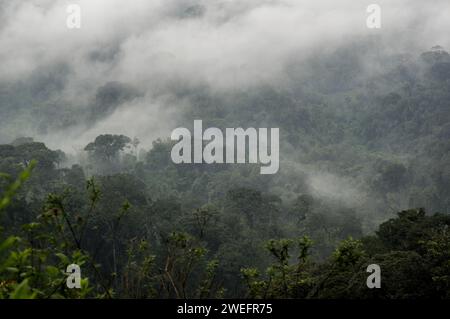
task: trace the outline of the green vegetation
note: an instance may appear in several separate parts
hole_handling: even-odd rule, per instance
[[[126,175],[119,175],[120,186],[108,183],[108,193],[103,193],[92,178],[86,182],[86,201],[75,204],[68,189],[63,195],[48,195],[36,220],[26,224],[19,225],[9,220],[8,232],[2,231],[0,245],[0,298],[219,298],[225,296],[259,298],[450,298],[450,216],[439,214],[427,216],[422,209],[403,211],[396,217],[381,224],[375,235],[342,240],[331,255],[322,261],[313,260],[310,255],[314,242],[306,235],[297,239],[268,239],[264,248],[259,246],[263,241],[261,220],[247,212],[250,207],[260,207],[260,214],[273,209],[259,193],[241,189],[230,196],[231,206],[245,215],[240,216],[225,206],[223,214],[213,206],[205,206],[184,215],[179,205],[168,202],[153,202],[140,194],[129,198],[139,207],[133,207],[127,199],[114,214],[107,205],[120,201],[119,189],[133,187],[140,189],[142,185],[128,184]],[[29,178],[35,164],[34,160],[6,190],[0,202],[2,213],[15,203],[12,198]],[[380,265],[383,270],[383,289],[368,290],[365,284],[367,266],[374,263]],[[83,269],[81,289],[69,289],[66,285],[66,266],[75,263]],[[177,227],[154,223],[170,211],[182,216],[164,216],[171,219],[178,218]],[[138,215],[143,206],[151,212],[150,216]],[[247,267],[257,261],[266,266]],[[220,237],[220,229],[230,232]],[[163,231],[170,228],[178,228],[178,231]],[[268,219],[267,224],[276,226]]]
[[[21,138],[0,147],[0,298],[7,298],[387,298],[450,298],[450,197],[450,90],[449,55],[441,49],[427,52],[418,57],[392,56],[388,67],[373,74],[365,75],[363,59],[372,51],[362,46],[341,49],[328,56],[322,55],[311,60],[314,75],[305,80],[290,69],[289,87],[260,86],[240,91],[219,92],[206,88],[183,87],[175,95],[189,105],[180,116],[179,124],[187,127],[195,119],[202,118],[205,127],[280,127],[281,159],[279,175],[261,176],[258,165],[232,165],[174,164],[169,157],[173,141],[157,139],[150,150],[139,149],[140,141],[122,135],[102,134],[74,155],[52,150],[30,138]],[[46,123],[45,114],[50,113],[57,119],[44,128],[64,127],[66,121],[87,123],[85,119],[69,112],[70,106],[58,109],[42,100],[30,114],[14,105],[27,105],[24,95],[9,92],[7,96],[0,91],[0,101],[12,117],[17,110],[25,124],[36,112],[36,119]],[[125,100],[139,95],[130,88],[118,83],[101,87],[95,103],[98,110],[108,114]],[[67,289],[65,268],[74,262],[82,269],[82,289]],[[367,289],[367,269],[369,264],[380,264],[382,272],[382,289]],[[98,113],[90,119],[95,121],[103,115]]]

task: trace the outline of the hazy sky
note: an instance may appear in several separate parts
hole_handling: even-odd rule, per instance
[[[139,137],[148,144],[155,138],[171,130],[176,108],[184,107],[183,103],[170,97],[171,84],[182,82],[194,86],[206,85],[214,90],[223,91],[267,84],[283,83],[288,62],[304,60],[320,51],[330,51],[362,35],[377,34],[382,36],[387,49],[396,50],[424,50],[436,44],[449,47],[450,20],[448,16],[450,1],[397,0],[373,1],[347,0],[235,0],[80,0],[76,1],[36,0],[12,1],[0,0],[0,83],[13,83],[28,80],[33,73],[57,65],[67,65],[69,72],[63,91],[58,94],[75,105],[88,104],[99,87],[111,81],[126,83],[145,93],[140,98],[119,107],[116,112],[91,127],[73,128],[61,134],[52,133],[40,137],[53,146],[65,146],[60,137],[69,138],[79,147],[101,133],[120,133]],[[382,9],[382,29],[370,31],[366,26],[366,7],[372,3],[378,3]],[[68,29],[66,8],[71,2],[81,5],[82,29]]]

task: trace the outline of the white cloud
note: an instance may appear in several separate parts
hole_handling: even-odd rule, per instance
[[[447,17],[450,7],[448,0],[435,1],[431,4],[420,0],[389,0],[377,1],[382,7],[382,29],[375,31],[366,29],[366,7],[371,3],[351,0],[269,0],[265,1],[247,0],[132,0],[82,0],[74,1],[38,0],[26,0],[18,2],[1,2],[0,47],[0,83],[26,80],[33,71],[57,63],[68,65],[71,71],[62,98],[77,100],[87,100],[94,95],[97,88],[110,81],[119,81],[137,87],[150,97],[167,89],[167,84],[175,81],[186,82],[192,85],[206,85],[217,91],[268,84],[284,83],[288,62],[305,60],[319,49],[330,50],[358,37],[378,32],[394,50],[407,48],[411,45],[424,49],[439,43],[445,47],[450,45],[448,35],[450,21]],[[103,129],[118,132],[129,123],[122,120],[134,112],[140,119],[132,133],[138,135],[149,134],[144,117],[154,117],[156,110],[148,112],[154,104],[137,104],[125,105],[89,132],[99,132]],[[66,6],[72,2],[80,4],[82,11],[82,29],[71,29],[66,28]],[[171,100],[171,106],[177,107],[178,101]],[[167,122],[169,118],[160,118],[161,123]]]

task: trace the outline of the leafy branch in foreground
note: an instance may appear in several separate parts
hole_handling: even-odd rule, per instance
[[[18,178],[6,188],[6,190],[0,199],[0,212],[4,210],[11,202],[11,201],[14,196],[18,191],[23,184],[27,181],[37,163],[36,161],[31,161],[29,165],[20,173]],[[10,180],[11,176],[7,174],[0,173],[0,177]]]

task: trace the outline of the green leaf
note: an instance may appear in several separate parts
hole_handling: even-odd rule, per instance
[[[18,242],[20,238],[19,237],[11,236],[12,237],[8,237],[7,239],[0,243],[0,253],[7,249],[8,249],[13,246],[16,242]]]
[[[28,279],[24,279],[20,284],[19,283],[9,297],[11,299],[32,299],[36,298],[36,293],[32,292],[31,288],[29,286]]]
[[[67,256],[62,253],[56,253],[55,256],[56,256],[60,259],[62,263],[68,265],[70,264],[69,259]]]

